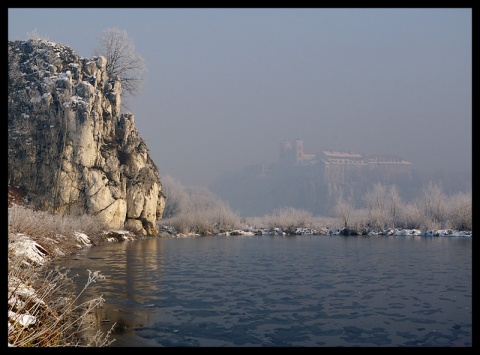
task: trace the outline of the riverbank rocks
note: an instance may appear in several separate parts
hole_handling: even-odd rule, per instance
[[[148,149],[135,127],[135,119],[133,113],[121,113],[121,81],[107,76],[105,57],[84,58],[79,56],[71,48],[45,40],[33,40],[8,42],[9,69],[8,88],[8,184],[26,193],[35,208],[55,213],[76,215],[87,214],[97,215],[113,228],[121,229],[127,225],[146,235],[157,234],[156,222],[161,217],[166,204],[158,169],[150,157]]]

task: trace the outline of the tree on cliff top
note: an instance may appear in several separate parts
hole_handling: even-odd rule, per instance
[[[107,60],[107,72],[110,78],[118,77],[121,81],[122,85],[122,98],[125,99],[125,93],[135,96],[143,86],[145,79],[144,75],[147,70],[147,67],[143,57],[136,52],[132,40],[128,37],[127,32],[116,28],[110,28],[105,30],[103,36],[101,37],[99,46],[95,48],[94,55],[100,56],[105,56]],[[126,101],[122,100],[122,107],[127,108]]]

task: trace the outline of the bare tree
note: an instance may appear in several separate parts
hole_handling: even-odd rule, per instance
[[[344,228],[348,229],[348,224],[351,212],[352,212],[353,208],[353,207],[352,203],[344,199],[342,195],[337,201],[334,209],[337,215],[341,220]]]
[[[445,218],[446,204],[447,198],[442,189],[441,183],[433,181],[429,181],[427,185],[422,188],[422,194],[420,197],[421,205],[425,216],[428,217],[431,222],[430,225],[434,227],[442,228],[445,222]]]
[[[268,224],[270,228],[281,228],[285,229],[287,234],[293,234],[297,227],[312,227],[312,220],[313,216],[309,211],[292,207],[282,207],[277,209],[276,209],[272,215],[268,217]]]
[[[184,186],[179,182],[172,177],[168,175],[162,178],[162,183],[163,191],[166,196],[166,203],[165,208],[163,212],[163,219],[170,218],[180,213],[184,209],[188,206],[188,200],[189,198]]]
[[[472,195],[471,191],[466,193],[460,193],[456,194],[451,197],[446,205],[446,213],[448,217],[450,228],[461,230],[472,230]]]
[[[184,187],[180,182],[169,176],[167,176],[162,179],[164,191],[167,197],[162,223],[175,227],[180,233],[188,233],[192,232],[204,235],[209,235],[214,233],[219,230],[235,229],[241,227],[240,217],[230,209],[227,203],[219,199],[205,187]]]
[[[395,227],[398,217],[398,212],[401,207],[402,204],[400,195],[398,189],[396,185],[391,185],[388,194],[388,209],[389,217],[392,228],[396,228]]]
[[[364,197],[364,198],[369,215],[370,224],[375,227],[379,228],[383,230],[387,224],[388,216],[387,187],[380,183],[376,183],[373,188],[368,190]]]
[[[125,99],[125,92],[133,96],[137,94],[143,86],[145,79],[144,75],[147,70],[147,67],[143,57],[136,52],[132,40],[128,37],[127,32],[116,28],[110,28],[104,31],[104,35],[101,37],[99,46],[94,51],[94,55],[100,56],[105,56],[107,60],[107,72],[110,78],[120,78],[122,85],[122,99]],[[126,108],[126,101],[122,100],[122,106]]]
[[[409,203],[404,205],[400,212],[400,218],[403,228],[413,229],[417,229],[421,228],[426,225],[426,219],[421,208],[417,202]]]

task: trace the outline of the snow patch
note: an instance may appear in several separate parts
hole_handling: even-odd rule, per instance
[[[82,243],[84,245],[92,245],[90,238],[85,234],[80,232],[75,232],[75,236],[78,242]]]
[[[25,258],[28,264],[32,263],[40,265],[44,265],[47,257],[48,253],[43,247],[26,235],[21,233],[10,236],[9,250],[17,256]]]

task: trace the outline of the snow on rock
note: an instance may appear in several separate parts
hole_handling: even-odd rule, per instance
[[[386,235],[403,236],[430,236],[439,237],[437,236],[446,237],[457,237],[461,236],[463,237],[467,237],[471,236],[471,231],[460,231],[448,229],[429,230],[411,229],[398,229],[400,230],[395,230],[393,234],[388,234]]]
[[[25,258],[25,262],[28,264],[44,265],[49,254],[43,247],[26,235],[21,233],[11,234],[9,237],[9,244],[8,248],[10,253],[11,251],[16,256]]]
[[[18,314],[12,311],[8,311],[8,318],[12,320],[14,323],[18,323],[23,327],[27,327],[36,323],[36,317],[32,316],[33,315],[22,314]],[[13,326],[12,325],[9,321],[9,326]]]
[[[106,231],[103,233],[105,238],[108,242],[125,241],[130,241],[135,239],[134,235],[129,231],[125,230],[108,230],[110,231]]]
[[[393,235],[398,236],[417,235],[415,236],[421,235],[424,233],[420,230],[416,229],[401,229],[403,230],[398,230],[393,233]]]
[[[83,243],[81,244],[91,246],[92,244],[90,239],[86,234],[79,232],[75,232],[75,236],[78,242]]]
[[[421,235],[428,236],[450,236],[454,237],[461,236],[463,237],[468,236],[466,237],[471,236],[471,232],[469,231],[459,231],[448,229],[440,229],[438,230],[428,230],[423,234]]]
[[[14,276],[10,276],[8,280],[8,289],[9,295],[15,295],[15,297],[10,297],[8,300],[8,304],[12,306],[17,305],[15,306],[20,307],[20,303],[24,303],[20,299],[27,299],[34,302],[38,304],[45,305],[45,302],[37,296],[35,289],[31,285],[27,285],[18,278]]]

